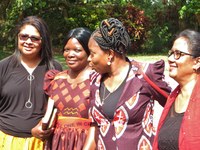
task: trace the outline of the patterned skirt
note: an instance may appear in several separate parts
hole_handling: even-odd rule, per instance
[[[75,117],[65,117],[59,116],[57,122],[56,126],[52,139],[46,143],[45,150],[82,150],[83,147],[87,136],[91,121],[88,119],[81,118]]]

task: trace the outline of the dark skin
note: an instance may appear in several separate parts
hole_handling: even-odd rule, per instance
[[[33,136],[43,141],[47,140],[54,131],[54,128],[51,128],[46,130],[42,130],[42,122],[40,121],[33,129],[32,127],[31,133]]]

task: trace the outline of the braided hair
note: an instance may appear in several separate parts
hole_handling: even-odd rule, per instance
[[[122,55],[126,54],[126,51],[128,51],[130,47],[130,38],[125,28],[121,22],[117,19],[113,18],[108,18],[110,19],[106,19],[101,22],[100,25],[98,29],[94,31],[93,35],[94,39],[98,44],[102,50],[107,50],[111,49],[116,52]]]

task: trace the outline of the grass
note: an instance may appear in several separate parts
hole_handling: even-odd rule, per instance
[[[134,55],[136,56],[132,55],[130,56],[129,57],[137,61],[148,62],[154,62],[159,60],[162,59],[166,62],[167,60],[167,56],[163,55]]]

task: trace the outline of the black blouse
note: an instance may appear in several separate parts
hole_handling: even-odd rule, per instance
[[[30,75],[23,65],[21,64],[15,67],[15,64],[12,63],[12,56],[0,61],[0,130],[7,134],[14,136],[23,137],[31,137],[31,129],[36,126],[43,116],[45,111],[45,106],[47,101],[47,97],[44,92],[43,87],[44,81],[44,77],[47,70],[47,65],[42,61],[35,69],[32,74],[32,81],[30,85]],[[55,69],[62,70],[61,64],[54,62]],[[25,104],[28,101],[29,97],[32,104],[32,108],[27,108]]]
[[[184,115],[184,113],[176,113],[175,110],[174,104],[173,104],[170,110],[170,112],[167,117],[163,125],[158,134],[158,142],[159,150],[176,150],[180,149],[178,147],[179,135],[181,123]]]

